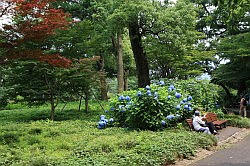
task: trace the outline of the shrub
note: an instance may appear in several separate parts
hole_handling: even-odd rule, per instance
[[[130,127],[135,129],[148,130],[158,130],[165,126],[172,126],[193,114],[192,103],[192,96],[181,92],[172,85],[166,86],[161,80],[158,84],[153,84],[152,86],[148,86],[143,89],[143,88],[138,89],[138,91],[128,91],[123,94],[112,100],[113,105],[109,112],[114,118],[117,123],[121,126]]]
[[[201,81],[192,79],[192,80],[177,81],[173,81],[168,83],[161,81],[154,83],[150,86],[146,86],[145,88],[140,88],[136,91],[127,91],[122,94],[121,95],[111,99],[111,107],[109,111],[107,111],[110,117],[114,118],[116,124],[120,126],[127,127],[144,130],[158,130],[164,127],[174,126],[178,123],[189,117],[193,115],[193,107],[200,107],[206,110],[216,110],[218,97],[216,92],[217,86],[213,84],[209,84],[209,82],[205,80]],[[103,128],[106,128],[106,123]]]
[[[6,133],[2,135],[1,134],[0,139],[3,144],[10,144],[14,143],[19,142],[19,136],[17,134],[13,133]]]
[[[240,116],[236,115],[225,115],[225,118],[229,120],[229,125],[234,127],[245,128],[250,128],[250,122],[248,118],[244,118]]]
[[[28,165],[33,166],[45,166],[49,165],[49,164],[46,158],[44,157],[36,157],[30,160],[30,164]]]
[[[27,139],[27,141],[28,145],[39,144],[41,141],[37,138],[33,136],[29,136]]]
[[[42,133],[42,129],[38,128],[35,128],[31,129],[28,133],[33,135],[37,135]]]

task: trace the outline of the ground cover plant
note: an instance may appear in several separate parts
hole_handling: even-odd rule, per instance
[[[49,107],[45,106],[31,108],[23,107],[19,104],[18,108],[11,106],[12,109],[0,111],[0,128],[1,132],[0,137],[0,164],[3,165],[93,165],[158,165],[172,163],[179,158],[188,158],[194,155],[197,148],[208,148],[216,144],[215,136],[211,136],[200,133],[192,132],[183,127],[167,129],[157,132],[147,130],[141,131],[131,130],[127,128],[116,127],[112,127],[101,130],[97,128],[97,123],[100,118],[101,107],[92,102],[91,112],[87,113],[77,111],[78,103],[72,103],[62,111],[57,113],[54,121],[48,120],[49,116]]]
[[[193,84],[189,81],[172,82],[170,83],[160,81],[139,90],[127,91],[113,98],[109,102],[91,101],[90,110],[86,112],[78,110],[78,102],[71,102],[66,105],[62,104],[58,105],[58,110],[55,115],[55,121],[49,120],[50,110],[48,105],[39,106],[30,108],[20,104],[11,104],[6,107],[8,109],[0,111],[0,165],[7,165],[75,165],[164,165],[174,163],[177,159],[188,158],[194,155],[197,149],[202,148],[208,149],[217,144],[217,140],[215,136],[191,131],[183,121],[187,117],[192,115],[193,107],[200,107],[205,110],[216,112],[219,117],[229,119],[231,125],[239,127],[248,127],[249,120],[233,115],[224,115],[221,109],[217,108],[215,91],[211,91],[206,94],[206,100],[200,98],[205,96],[202,90],[193,87],[198,86],[208,88],[215,85],[197,81]],[[115,107],[110,108],[110,103]],[[100,125],[100,120],[104,126]],[[148,121],[139,120],[141,119],[148,120]]]

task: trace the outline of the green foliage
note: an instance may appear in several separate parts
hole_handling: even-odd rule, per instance
[[[209,80],[206,80],[191,79],[187,80],[179,81],[177,83],[179,88],[184,92],[191,95],[192,96],[194,100],[193,101],[195,106],[200,108],[206,111],[210,111],[215,108],[217,108],[219,103],[218,102],[220,97],[218,93],[219,89],[220,89],[218,85],[212,83],[211,84]]]
[[[19,142],[19,136],[15,133],[5,133],[0,135],[0,140],[2,144],[10,144]]]
[[[236,115],[232,115],[228,114],[230,115],[225,115],[225,118],[229,120],[229,125],[232,126],[242,128],[250,128],[250,122],[248,118],[244,118],[240,116]]]
[[[41,134],[42,133],[42,129],[38,128],[34,128],[32,129],[27,133],[34,135]]]
[[[58,119],[65,119],[62,117],[69,117],[64,121],[37,120],[33,121],[34,117],[39,117],[41,112],[49,114],[49,106],[33,108],[26,108],[19,105],[19,109],[6,110],[0,111],[0,121],[1,139],[3,135],[9,133],[11,139],[10,144],[0,144],[0,165],[71,165],[73,166],[88,165],[162,165],[168,163],[173,163],[180,158],[189,158],[194,155],[197,148],[208,148],[216,144],[216,140],[214,136],[195,132],[190,132],[184,129],[178,130],[174,129],[170,130],[164,130],[160,132],[144,131],[134,131],[123,128],[112,127],[104,130],[100,130],[96,128],[96,121],[99,116],[101,108],[95,102],[91,102],[92,107],[92,111],[88,113],[79,112],[71,108],[77,108],[77,103],[70,103],[66,106],[65,110],[60,112]],[[108,103],[103,103],[106,108]]]
[[[223,58],[229,61],[228,63],[220,65],[213,73],[213,78],[229,87],[233,88],[238,90],[238,97],[248,89],[250,88],[249,84],[250,78],[249,74],[250,66],[250,53],[249,49],[250,41],[250,33],[248,32],[249,33],[245,33],[237,35],[236,35],[222,39],[217,48],[218,54]]]
[[[216,109],[218,98],[217,92],[218,88],[215,84],[210,84],[207,80],[186,80],[182,81],[170,81],[173,83],[164,83],[164,81],[160,81],[151,85],[146,87],[145,89],[141,88],[136,91],[129,91],[125,92],[119,96],[111,99],[111,107],[108,113],[110,117],[114,118],[116,123],[121,126],[144,130],[146,129],[151,130],[158,130],[165,126],[174,126],[178,123],[191,116],[192,116],[194,107],[199,107],[206,111],[211,111],[212,109]]]

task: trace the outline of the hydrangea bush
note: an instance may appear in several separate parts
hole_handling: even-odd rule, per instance
[[[151,130],[155,131],[161,129],[165,127],[173,126],[187,118],[193,115],[193,108],[202,106],[205,100],[210,99],[205,103],[213,103],[215,98],[208,95],[204,98],[203,89],[198,89],[205,87],[203,82],[193,81],[182,81],[174,82],[174,81],[167,83],[163,81],[159,81],[147,86],[144,88],[140,88],[136,90],[127,91],[114,98],[110,99],[111,106],[110,110],[107,110],[107,116],[111,117],[114,123],[119,126],[126,127],[143,130]],[[102,125],[105,126],[109,123],[107,119],[105,124]],[[101,128],[106,128],[104,127],[98,127]],[[212,106],[210,104],[208,107]],[[205,88],[209,89],[208,87]],[[215,93],[211,92],[213,94]]]

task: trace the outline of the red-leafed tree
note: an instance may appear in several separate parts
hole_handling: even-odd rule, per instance
[[[54,120],[54,114],[57,103],[61,94],[59,90],[63,85],[59,86],[61,82],[56,79],[56,71],[61,69],[56,67],[66,68],[71,67],[71,60],[68,59],[62,56],[57,53],[51,54],[53,46],[48,46],[46,43],[46,39],[55,33],[59,29],[65,29],[70,25],[69,15],[59,8],[54,8],[53,3],[57,0],[5,0],[0,2],[0,17],[1,23],[6,22],[6,18],[8,18],[8,24],[2,25],[0,23],[0,64],[13,64],[10,76],[17,76],[12,79],[14,85],[21,87],[14,90],[16,91],[13,95],[14,98],[16,94],[23,95],[24,99],[30,100],[30,102],[39,103],[42,101],[49,101],[51,105],[51,119]],[[11,79],[6,81],[11,85]],[[38,61],[44,62],[46,63],[39,63]],[[24,70],[16,70],[20,68]],[[37,62],[33,63],[35,59]]]
[[[49,36],[54,34],[56,29],[65,29],[70,23],[69,19],[69,15],[63,12],[60,8],[55,8],[52,4],[57,0],[4,0],[1,4],[1,17],[8,15],[11,16],[11,24],[7,25],[3,25],[1,32],[1,41],[0,45],[3,50],[4,48],[4,53],[0,60],[1,63],[5,63],[10,60],[17,59],[36,59],[40,61],[46,62],[54,66],[61,67],[70,67],[71,61],[63,57],[58,54],[48,54],[44,51],[51,49],[52,48],[42,47],[42,42],[46,40]]]

